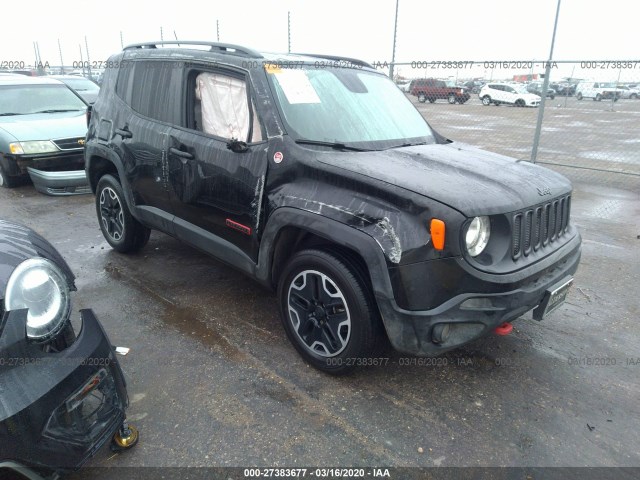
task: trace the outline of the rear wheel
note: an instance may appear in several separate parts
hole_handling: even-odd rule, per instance
[[[434,98],[430,98],[432,97],[428,98],[429,103],[433,103],[431,104],[435,103],[436,99]]]
[[[316,368],[330,374],[345,374],[360,364],[371,364],[364,361],[371,358],[378,346],[381,338],[381,323],[368,283],[361,273],[346,256],[319,250],[303,250],[293,256],[280,278],[278,289],[281,317],[287,336],[304,359]]]
[[[583,99],[583,95],[579,92],[576,96],[577,100],[581,100]]]
[[[448,96],[448,100],[449,104],[455,104],[456,102],[456,96],[453,94],[451,94]]]
[[[418,96],[418,101],[422,103],[425,103],[427,99],[426,95],[424,93],[420,93]]]
[[[491,104],[492,102],[490,96],[486,95],[484,96],[483,96],[481,100],[483,105],[487,106]]]
[[[639,96],[635,93],[632,93],[630,96],[631,99],[637,99],[638,97]]]
[[[96,192],[96,210],[102,232],[105,238],[113,249],[121,253],[127,253],[139,250],[148,242],[150,235],[150,230],[137,221],[131,214],[125,201],[123,191],[118,179],[111,175],[105,175],[99,180]]]
[[[596,101],[601,101],[602,99],[602,95],[598,93],[598,95],[597,93],[594,99]]]

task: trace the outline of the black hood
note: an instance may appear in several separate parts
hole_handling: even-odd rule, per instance
[[[319,155],[318,160],[322,162],[380,180],[428,197],[454,208],[468,217],[511,212],[523,209],[570,192],[572,187],[568,179],[558,173],[531,163],[479,149],[463,143],[422,145],[374,152]]]
[[[75,290],[74,280],[74,276],[66,262],[53,246],[46,240],[32,230],[24,226],[6,221],[0,219],[0,300],[3,299],[7,283],[11,274],[16,267],[26,259],[39,257],[48,259],[55,263],[62,271],[67,279],[70,289]]]

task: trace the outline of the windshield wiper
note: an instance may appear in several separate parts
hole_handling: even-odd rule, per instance
[[[49,109],[47,110],[43,110],[35,112],[31,112],[34,113],[58,113],[65,112],[82,111],[78,109]]]
[[[21,115],[25,115],[25,113],[5,112],[7,113],[0,113],[0,116],[10,116]]]
[[[400,148],[407,147],[421,145],[425,145],[428,143],[426,142],[415,142],[413,143],[404,143],[399,145],[395,145],[391,147],[387,148],[390,149]]]
[[[297,139],[294,143],[301,144],[314,145],[330,147],[339,150],[344,150],[364,152],[365,151],[373,151],[370,149],[366,149],[347,145],[343,143],[337,142],[331,142],[314,140],[306,139]]]

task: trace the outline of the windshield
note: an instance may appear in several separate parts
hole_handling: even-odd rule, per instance
[[[327,68],[317,69],[310,65],[299,69],[267,69],[285,120],[293,136],[300,139],[347,144],[367,142],[366,148],[388,148],[408,143],[431,143],[435,141],[432,132],[424,119],[402,92],[386,76],[362,70],[349,68]]]
[[[456,87],[456,83],[455,82],[451,80],[446,80],[448,81],[445,81],[446,86],[451,88],[455,88]]]
[[[87,105],[63,84],[57,85],[8,85],[0,86],[0,115],[8,115],[13,114],[20,115],[38,113],[48,113],[54,111],[73,111],[86,110]]]
[[[101,88],[93,82],[87,79],[83,78],[66,78],[64,79],[58,79],[69,86],[73,89],[77,91],[93,91],[98,92]]]

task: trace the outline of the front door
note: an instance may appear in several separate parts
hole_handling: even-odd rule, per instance
[[[173,204],[175,231],[178,237],[219,257],[224,257],[230,247],[239,249],[252,260],[257,261],[260,220],[263,213],[263,192],[267,167],[267,159],[263,130],[255,112],[249,81],[240,71],[222,70],[196,66],[185,71],[183,78],[186,119],[182,127],[171,129],[167,151],[169,184]]]

